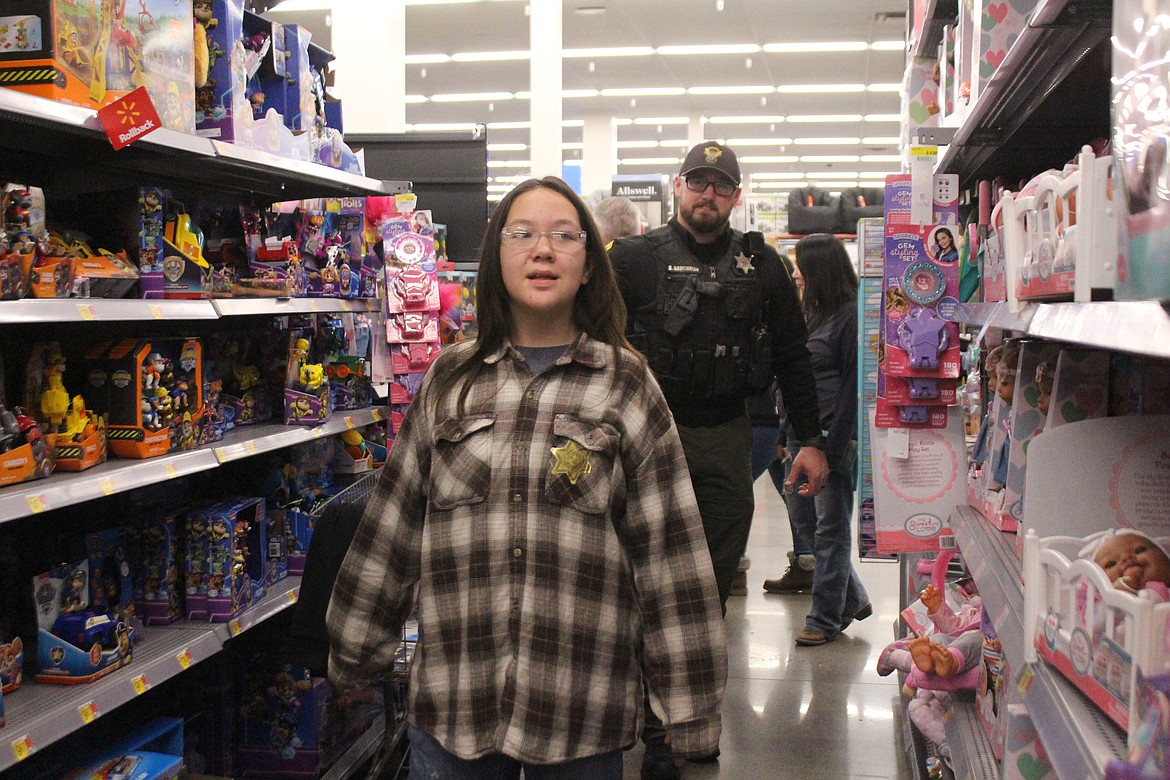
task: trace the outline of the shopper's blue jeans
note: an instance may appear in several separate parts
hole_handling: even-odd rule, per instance
[[[788,501],[783,487],[791,461],[783,461],[776,457],[776,448],[779,442],[780,432],[778,426],[752,425],[753,440],[751,458],[752,476],[753,484],[766,470],[778,493]],[[793,521],[790,514],[789,521],[793,539],[793,556],[813,554],[811,534],[803,536]]]
[[[493,754],[472,760],[460,759],[446,750],[433,738],[413,726],[409,726],[407,732],[410,745],[410,761],[409,772],[411,780],[514,780],[519,778],[523,768],[525,780],[621,780],[623,769],[622,750],[616,750],[600,755],[552,765],[527,764],[500,754]]]
[[[812,537],[815,557],[812,608],[806,619],[806,627],[833,637],[840,633],[843,624],[870,600],[852,564],[852,531],[853,489],[851,476],[832,470],[822,491],[813,500],[790,494],[786,497],[790,519],[797,533]]]

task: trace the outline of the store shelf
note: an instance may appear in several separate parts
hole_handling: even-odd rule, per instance
[[[1109,38],[1112,21],[1112,0],[1039,0],[1030,20],[993,76],[987,82],[939,162],[936,172],[958,174],[962,184],[1006,173],[996,167],[994,161],[1015,163],[1024,169],[1034,164],[1033,156],[1053,155],[1057,157],[1030,172],[1034,173],[1048,166],[1059,166],[1066,147],[1070,149],[1069,157],[1084,141],[1108,132],[1108,70],[1103,73],[1103,115],[1086,109],[1073,111],[1059,100],[1055,106],[1045,102],[1078,68],[1093,49]],[[1078,90],[1084,103],[1090,104],[1082,90]],[[1096,126],[1102,116],[1103,126]]]
[[[224,298],[211,301],[218,316],[224,317],[246,315],[263,315],[278,316],[286,314],[327,313],[340,312],[365,313],[380,311],[381,307],[381,299],[295,298]]]
[[[1045,304],[1038,308],[1028,328],[1029,335],[1079,344],[1170,359],[1170,314],[1162,304],[1154,301],[1106,302]]]
[[[71,299],[27,299],[0,302],[0,324],[60,322],[123,321],[180,321],[216,319],[222,317],[253,315],[278,316],[288,314],[328,313],[340,312],[367,313],[380,311],[381,299],[291,298],[240,298],[201,300],[163,300],[75,298]]]
[[[131,663],[93,683],[69,686],[27,683],[19,690],[4,697],[7,721],[0,750],[0,771],[7,769],[37,751],[71,734],[96,718],[107,716],[122,705],[220,651],[223,642],[208,628],[146,629],[146,636],[136,645]],[[27,666],[31,673],[33,662]]]
[[[191,320],[216,319],[219,315],[210,300],[168,300],[150,301],[131,299],[74,298],[70,299],[27,299],[0,302],[0,324],[60,322]]]
[[[1022,697],[1058,777],[1102,778],[1107,761],[1125,756],[1125,737],[1121,730],[1059,673],[1045,663],[1024,664],[1023,595],[1020,560],[1015,554],[1015,534],[1001,532],[968,507],[960,507],[950,516],[950,523],[1001,643],[1002,649],[1012,675],[1011,685],[1023,679],[1026,690]]]
[[[334,415],[321,426],[302,427],[273,424],[239,427],[229,432],[222,443],[198,449],[142,460],[113,459],[86,471],[75,473],[57,473],[44,480],[37,480],[0,489],[0,523],[85,502],[136,488],[211,469],[229,461],[290,446],[384,420],[388,413],[386,407],[373,407]]]
[[[115,151],[101,129],[95,110],[77,107],[7,89],[0,89],[0,134],[6,138],[6,173],[46,188],[80,191],[108,189],[115,185],[138,186],[147,182],[219,194],[258,196],[274,201],[327,196],[364,195],[387,195],[410,191],[410,182],[384,182],[311,163],[277,157],[267,153],[160,128],[121,150]]]
[[[959,323],[980,326],[987,326],[1025,332],[1035,313],[1035,306],[1025,304],[1019,312],[1011,312],[1006,302],[992,302],[990,303],[968,303],[958,305],[955,309],[954,319]]]
[[[298,601],[301,576],[289,576],[271,586],[263,599],[244,611],[236,618],[226,623],[216,624],[213,630],[215,634],[222,642],[226,642],[289,608]]]
[[[937,57],[939,44],[941,43],[944,26],[955,23],[958,13],[958,0],[926,0],[924,12],[924,19],[918,41],[915,46],[914,57]]]
[[[1069,343],[1170,359],[1170,315],[1165,304],[1154,301],[1118,302],[1025,304],[1018,313],[1011,313],[1006,303],[964,304],[956,307],[955,319],[962,324],[985,325],[1019,331],[1024,335]]]
[[[951,713],[945,724],[948,745],[951,751],[953,776],[958,780],[997,780],[1000,776],[998,763],[995,758],[993,748],[982,725],[979,721],[974,702],[959,699],[958,695],[952,695],[952,706]]]
[[[6,741],[0,748],[0,772],[98,718],[109,714],[120,706],[222,650],[225,642],[281,612],[296,603],[301,577],[288,577],[271,588],[264,599],[227,624],[210,624],[205,622],[179,621],[169,626],[147,627],[138,641],[130,664],[93,683],[69,686],[27,683],[18,691],[5,697],[7,724],[3,734]],[[26,667],[31,678],[32,661]]]
[[[114,459],[82,472],[73,473],[59,472],[46,479],[32,481],[0,489],[0,523],[85,502],[124,491],[215,468],[220,464],[210,447],[143,460]]]
[[[379,422],[387,418],[388,410],[384,407],[372,407],[365,409],[334,413],[329,420],[318,426],[291,426],[277,423],[238,427],[227,433],[223,441],[213,446],[214,455],[219,464],[291,446],[351,429]]]

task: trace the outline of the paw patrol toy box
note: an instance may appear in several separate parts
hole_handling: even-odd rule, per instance
[[[74,684],[94,681],[130,662],[132,654],[133,631],[120,614],[104,612],[90,605],[89,560],[62,566],[33,578],[33,589],[38,621],[37,666],[36,681],[41,683]]]
[[[145,85],[165,128],[187,133],[194,133],[193,21],[191,0],[144,0],[130,4],[117,0],[6,0],[0,13],[0,85],[39,96],[96,110]]]

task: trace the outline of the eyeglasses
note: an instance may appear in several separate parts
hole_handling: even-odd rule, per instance
[[[536,246],[542,236],[547,236],[553,249],[557,251],[566,252],[574,250],[585,244],[587,236],[586,230],[566,230],[536,231],[520,227],[513,227],[501,229],[501,240],[509,246],[522,250],[530,249]]]
[[[736,184],[726,181],[716,181],[699,178],[684,177],[688,189],[697,193],[703,193],[708,187],[712,188],[715,194],[721,197],[728,197],[732,195],[737,188]]]

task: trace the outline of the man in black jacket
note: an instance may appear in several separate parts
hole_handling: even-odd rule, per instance
[[[628,337],[644,353],[663,390],[678,427],[703,522],[721,601],[724,605],[749,533],[754,506],[750,460],[752,434],[744,399],[766,389],[774,378],[779,382],[787,414],[803,446],[790,471],[788,488],[802,481],[800,495],[816,495],[828,477],[815,386],[806,340],[808,335],[795,286],[776,253],[758,233],[746,235],[729,227],[729,216],[740,195],[740,167],[733,149],[709,140],[692,147],[673,183],[679,213],[668,224],[643,235],[615,241],[609,251],[628,310]],[[643,739],[648,744],[641,777],[651,779],[680,777],[649,710]]]

